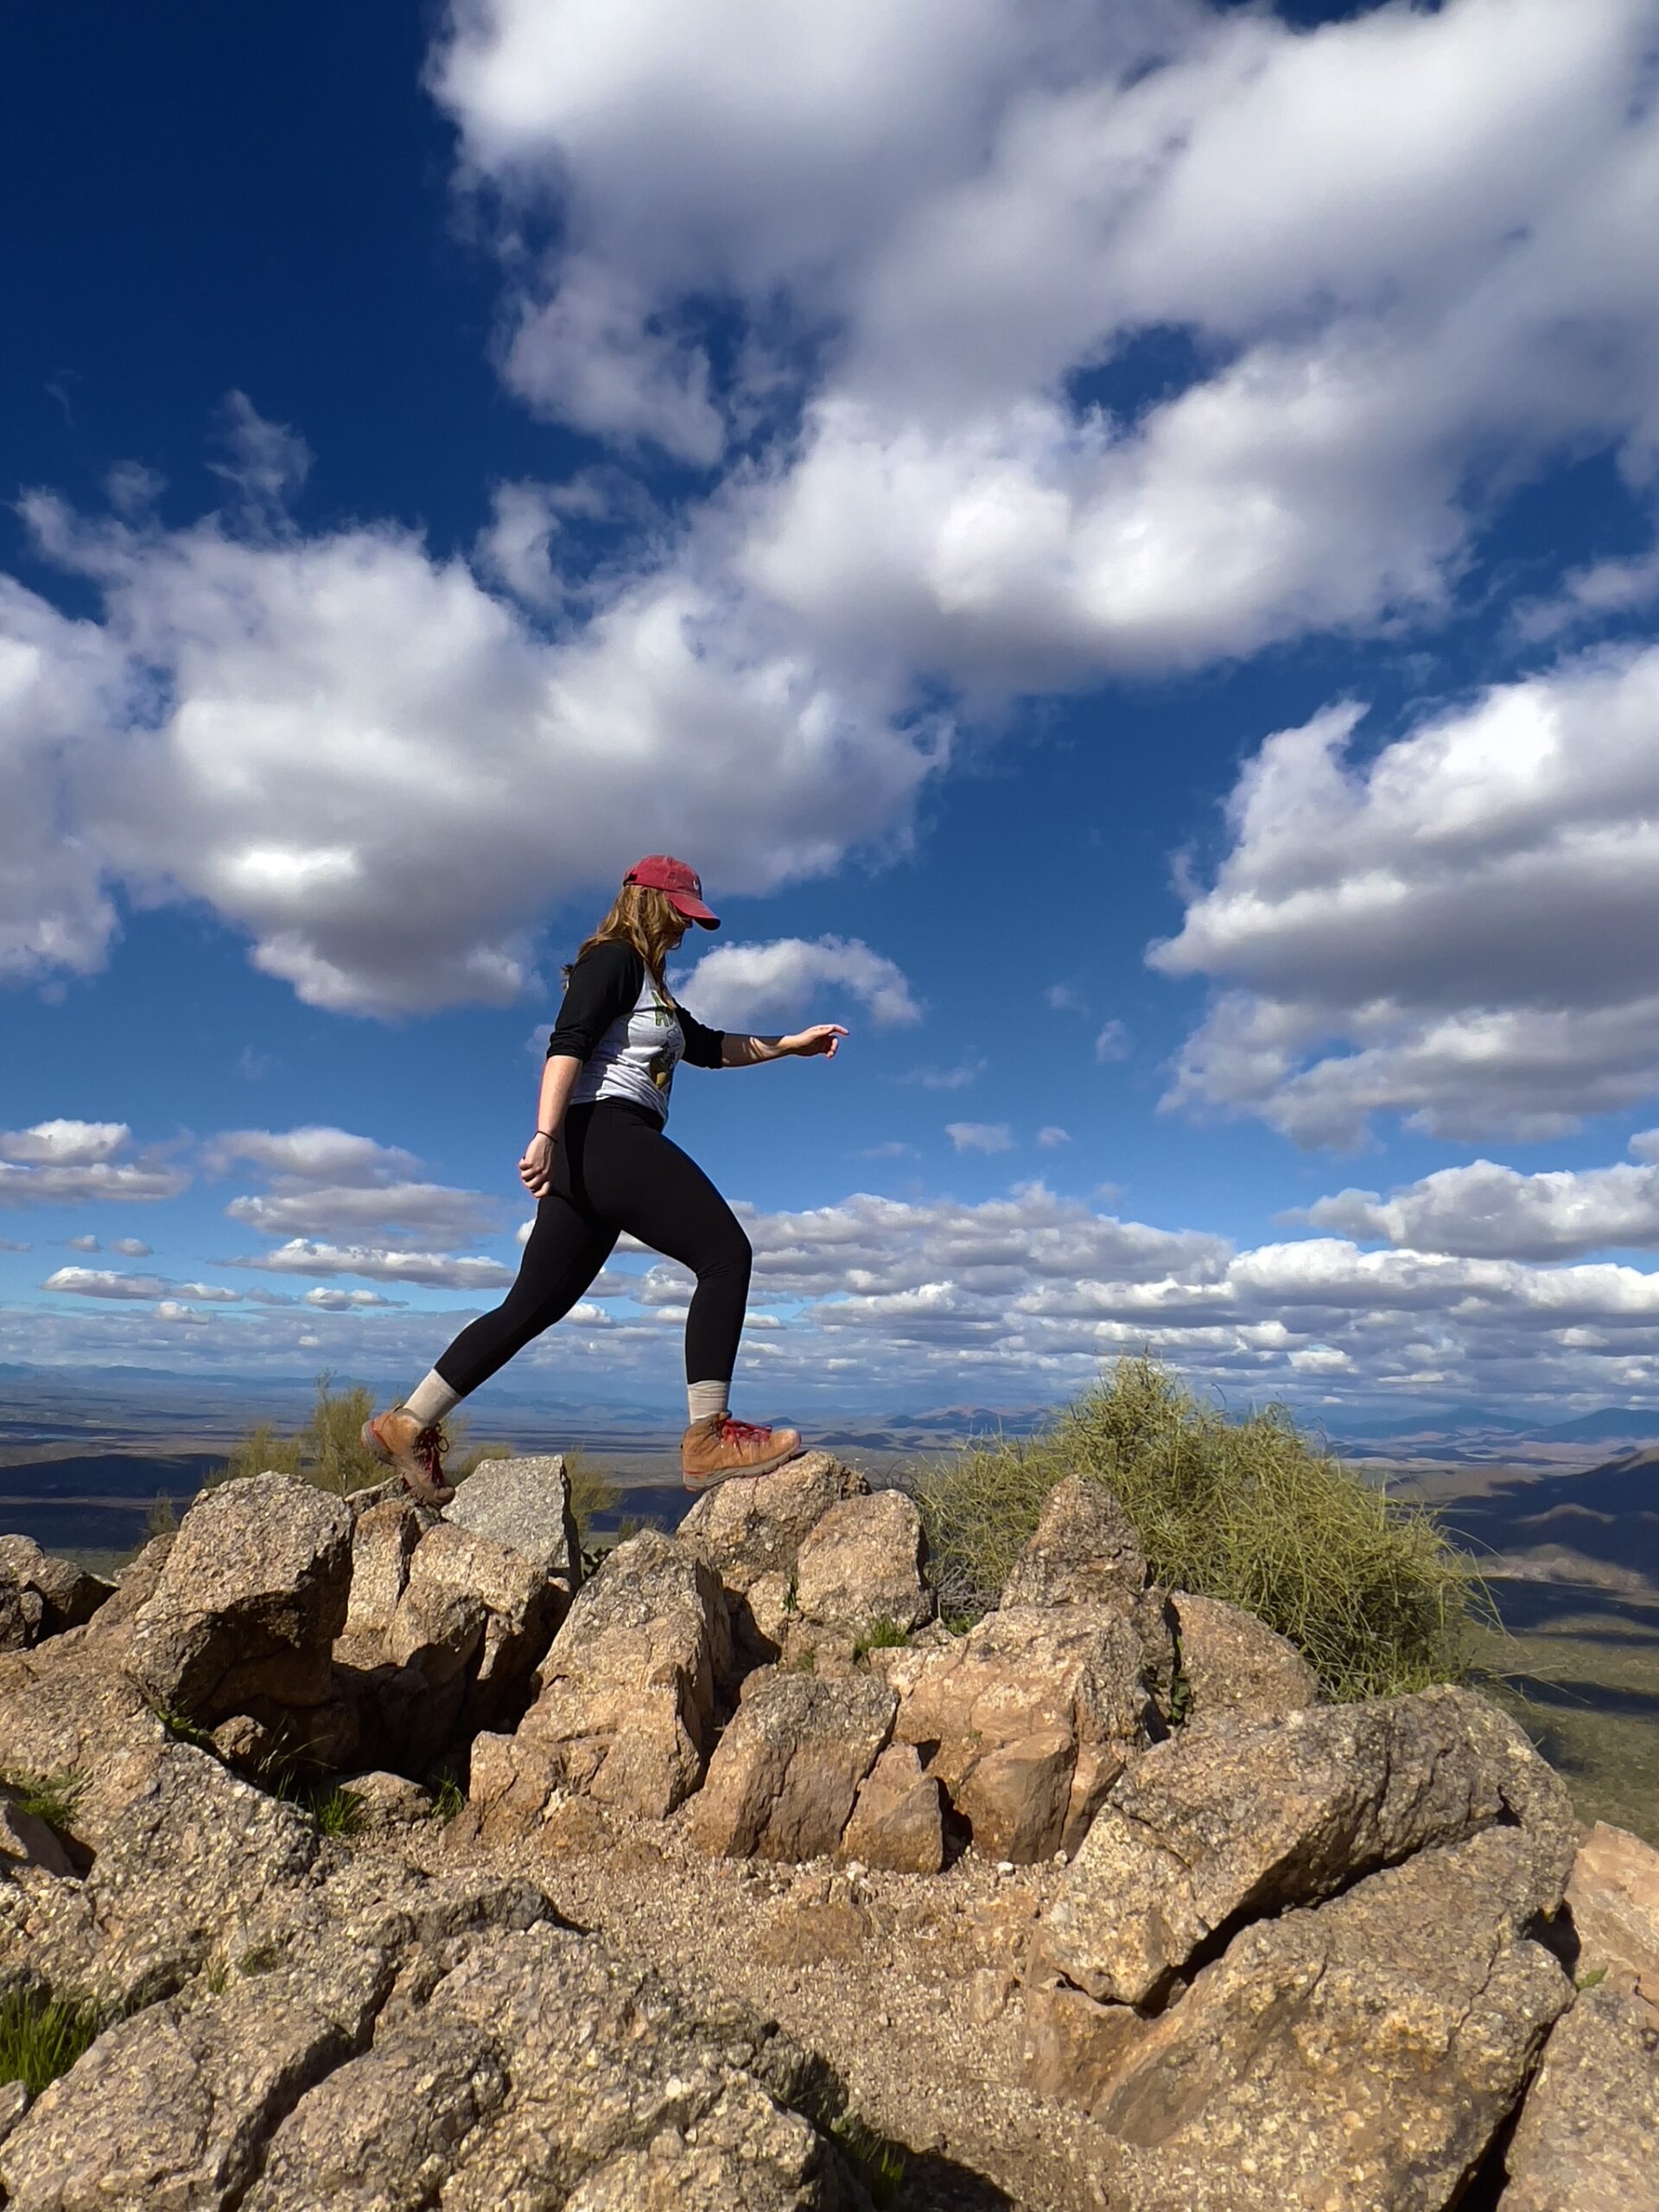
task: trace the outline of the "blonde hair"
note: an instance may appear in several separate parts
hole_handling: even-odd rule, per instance
[[[577,960],[599,945],[613,942],[626,943],[639,954],[655,983],[666,994],[664,963],[667,956],[686,928],[686,921],[664,892],[651,887],[625,882],[607,913],[579,948]]]

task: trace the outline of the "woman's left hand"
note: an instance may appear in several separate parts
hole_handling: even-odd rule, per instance
[[[779,1039],[779,1050],[783,1054],[803,1057],[822,1056],[834,1058],[840,1040],[849,1033],[842,1026],[823,1023]]]

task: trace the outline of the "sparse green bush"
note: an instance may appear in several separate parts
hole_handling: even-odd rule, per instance
[[[942,1613],[963,1623],[990,1609],[1056,1482],[1076,1474],[1109,1486],[1135,1527],[1157,1583],[1230,1601],[1256,1615],[1303,1650],[1331,1696],[1344,1700],[1403,1692],[1470,1675],[1475,1623],[1494,1617],[1483,1582],[1428,1509],[1394,1500],[1317,1447],[1281,1406],[1232,1419],[1198,1401],[1154,1361],[1128,1359],[1033,1439],[977,1441],[920,1478],[915,1490],[928,1532]]]
[[[565,1472],[569,1486],[570,1506],[582,1548],[585,1551],[590,1547],[595,1519],[612,1511],[620,1501],[620,1492],[606,1468],[591,1461],[579,1447],[563,1453]]]
[[[467,1801],[465,1794],[454,1777],[446,1776],[440,1783],[434,1795],[431,1816],[439,1826],[447,1826],[464,1808]]]
[[[0,1768],[0,1784],[13,1794],[21,1812],[38,1819],[57,1832],[67,1832],[72,1822],[76,1803],[86,1787],[85,1778],[69,1770],[48,1775]]]
[[[13,1990],[0,1999],[0,2082],[22,2081],[32,2096],[37,2095],[75,2063],[93,2042],[103,2023],[100,2009],[88,1999],[55,1997],[47,1991]]]

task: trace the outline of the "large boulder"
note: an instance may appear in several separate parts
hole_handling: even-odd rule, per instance
[[[1554,1959],[1524,1932],[1531,1917],[1559,1899],[1559,1885],[1541,1873],[1534,1842],[1519,1828],[1496,1827],[1365,1878],[1340,1898],[1249,1927],[1160,2018],[1138,2022],[1086,2094],[1096,2119],[1116,2142],[1102,2163],[1102,2195],[1122,2212],[1284,2212],[1287,2207],[1319,2207],[1319,2212],[1445,2212],[1517,2099],[1549,2026],[1572,2000],[1572,1986]]]
[[[1598,1821],[1582,1840],[1566,1891],[1578,1946],[1577,1971],[1581,1974],[1599,1971],[1638,1991],[1649,2003],[1659,2006],[1659,1851],[1626,1830]]]
[[[719,1855],[797,1860],[826,1855],[835,1851],[853,1809],[855,1794],[887,1740],[899,1700],[887,1686],[869,1675],[827,1681],[801,1672],[768,1669],[750,1679],[738,1712],[722,1735],[690,1816],[690,1834],[702,1849]]]
[[[1036,1529],[1010,1573],[1000,1602],[1005,1607],[1097,1604],[1138,1594],[1147,1582],[1147,1564],[1138,1535],[1119,1501],[1104,1484],[1082,1476],[1063,1479],[1048,1495]]]
[[[1200,1726],[1221,1713],[1262,1719],[1276,1718],[1319,1703],[1322,1691],[1316,1673],[1295,1647],[1249,1612],[1218,1599],[1174,1590],[1168,1597],[1179,1638],[1180,1669],[1187,1688],[1186,1726]]]
[[[833,1505],[846,1498],[869,1493],[866,1479],[823,1451],[804,1452],[767,1476],[729,1479],[707,1492],[694,1503],[681,1522],[677,1535],[712,1567],[729,1591],[741,1597],[762,1577],[781,1577],[785,1583],[795,1569],[801,1542]]]
[[[616,1548],[578,1596],[535,1676],[536,1696],[516,1732],[522,1742],[550,1758],[558,1785],[645,1817],[665,1817],[702,1779],[711,1740],[715,1682],[730,1667],[729,1632],[723,1592],[713,1573],[691,1548],[655,1531],[646,1531]]]
[[[205,1728],[242,1713],[268,1723],[295,1709],[323,1706],[332,1696],[332,1644],[345,1624],[351,1578],[352,1516],[346,1502],[285,1474],[266,1473],[227,1482],[201,1495],[187,1515],[161,1568],[153,1592],[132,1617],[124,1649],[125,1669],[150,1701]]]
[[[1034,1960],[1096,1998],[1142,2005],[1230,1925],[1332,1894],[1357,1876],[1508,1818],[1522,1821],[1563,1885],[1572,1862],[1577,1828],[1565,1789],[1512,1721],[1475,1693],[1443,1688],[1363,1705],[1307,1708],[1278,1721],[1185,1732],[1134,1758],[1109,1794],[1039,1932]]]
[[[1140,1608],[1121,1598],[1112,1604],[1005,1608],[986,1617],[963,1636],[922,1648],[878,1649],[869,1658],[900,1697],[893,1733],[917,1748],[986,1856],[1028,1862],[1077,1847],[1128,1755],[1161,1726],[1146,1683],[1155,1661]]]
[[[1509,2182],[1501,2199],[1503,2212],[1659,2212],[1659,2009],[1609,1980],[1586,1989],[1552,2031],[1504,2159]]]
[[[804,1626],[839,1630],[855,1638],[880,1624],[907,1631],[928,1619],[932,1599],[921,1574],[926,1550],[919,1513],[912,1498],[891,1490],[846,1497],[830,1506],[798,1543],[794,1568],[794,1607]]]
[[[70,1562],[45,1554],[30,1538],[17,1535],[0,1535],[0,1649],[21,1649],[85,1624],[112,1596],[113,1586]]]
[[[569,1483],[562,1454],[485,1460],[458,1485],[455,1497],[443,1511],[446,1522],[498,1543],[531,1564],[557,1592],[551,1604],[561,1618],[582,1581],[580,1543],[571,1508]]]

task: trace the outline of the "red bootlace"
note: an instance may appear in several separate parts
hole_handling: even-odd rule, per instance
[[[445,1480],[442,1462],[447,1448],[447,1440],[440,1426],[431,1426],[418,1433],[411,1447],[412,1453],[432,1481],[441,1484]]]
[[[763,1443],[770,1440],[773,1431],[768,1427],[751,1424],[736,1420],[728,1414],[721,1416],[719,1424],[719,1433],[721,1438],[741,1446],[751,1443]]]

